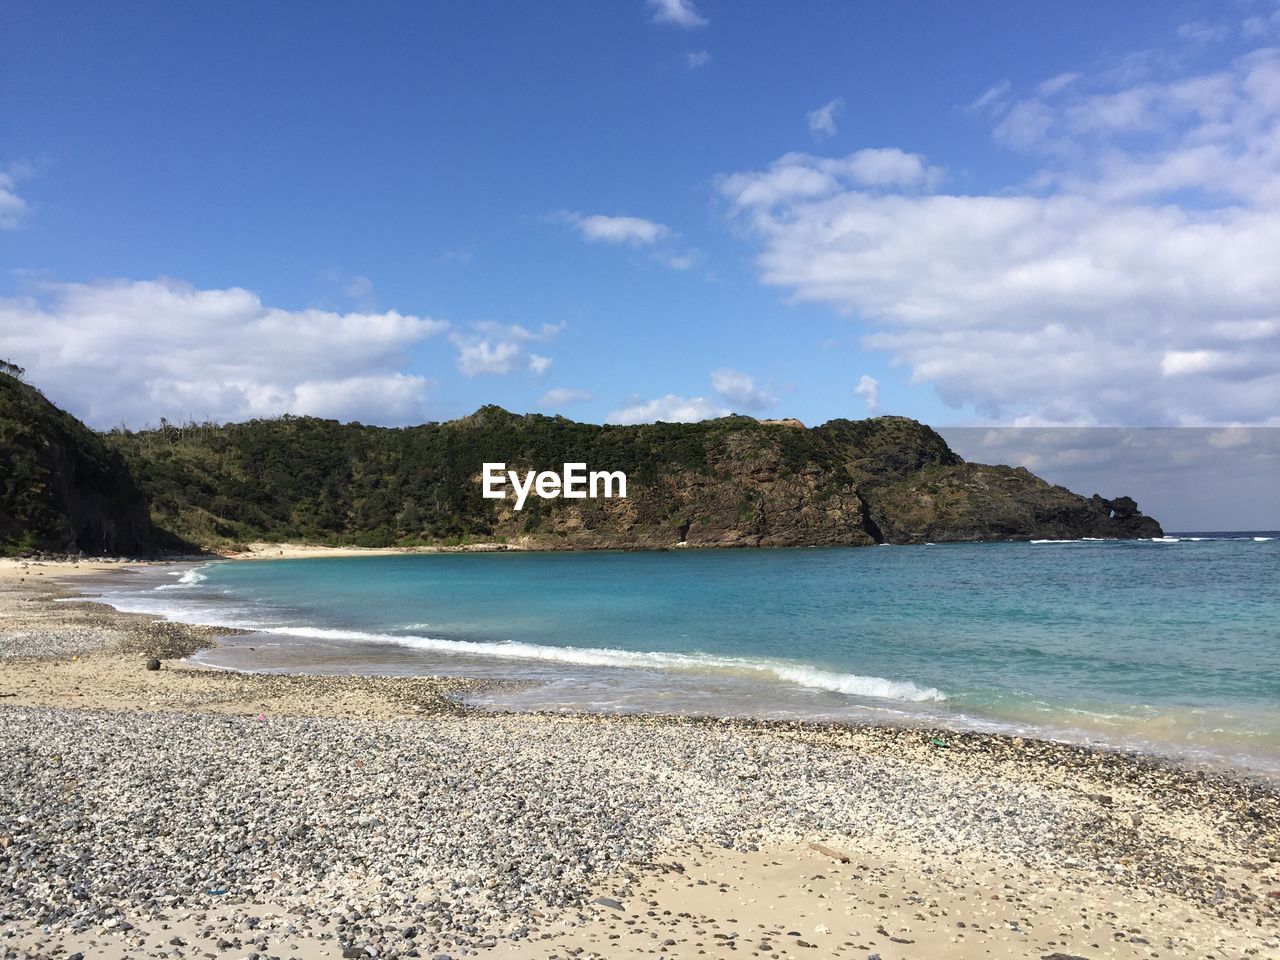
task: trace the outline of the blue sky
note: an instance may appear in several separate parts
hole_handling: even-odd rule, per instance
[[[626,0],[618,3],[5,4],[0,14],[0,345],[54,399],[100,427],[185,417],[239,419],[288,411],[391,424],[458,417],[486,402],[592,420],[694,419],[729,411],[805,420],[895,412],[936,424],[1277,425],[1280,408],[1280,9],[1276,2],[804,3]]]

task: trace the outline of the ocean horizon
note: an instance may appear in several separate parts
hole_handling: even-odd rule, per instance
[[[102,599],[122,610],[246,629],[192,658],[203,666],[247,671],[404,676],[457,675],[521,681],[473,695],[468,702],[484,709],[608,713],[650,713],[917,724],[1025,735],[1144,752],[1188,762],[1280,775],[1280,576],[1280,534],[1275,531],[1179,532],[1154,540],[1004,542],[861,548],[419,554],[209,563],[137,573],[101,582]]]

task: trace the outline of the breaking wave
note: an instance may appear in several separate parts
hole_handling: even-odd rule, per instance
[[[205,567],[197,567],[184,571],[175,583],[162,585],[155,588],[157,590],[169,590],[186,589],[194,587],[207,579],[207,575],[201,571]]]
[[[719,657],[711,655],[629,651],[609,648],[564,647],[518,642],[483,642],[452,640],[413,635],[398,635],[349,630],[289,626],[266,628],[260,632],[311,639],[399,644],[423,651],[504,659],[548,661],[590,666],[714,672],[764,676],[806,687],[862,697],[913,702],[942,701],[947,697],[938,689],[884,678],[827,671],[805,665],[762,659]]]

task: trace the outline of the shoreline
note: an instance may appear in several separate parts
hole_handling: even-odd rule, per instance
[[[76,582],[28,567],[25,580],[0,575],[0,714],[5,742],[0,771],[16,800],[0,800],[0,868],[21,849],[126,862],[149,878],[141,886],[104,867],[69,904],[50,873],[29,880],[0,870],[0,954],[127,956],[131,938],[162,948],[174,938],[246,958],[270,937],[272,956],[327,957],[370,944],[383,956],[461,956],[477,950],[506,957],[698,955],[738,945],[759,956],[921,957],[1178,956],[1280,950],[1280,805],[1276,784],[1237,773],[1210,773],[1154,757],[997,734],[866,724],[632,715],[493,713],[462,708],[454,698],[475,681],[237,673],[177,665],[146,671],[145,654],[184,655],[215,633],[73,600]],[[228,895],[174,886],[171,874],[208,869],[211,861],[232,878]],[[179,773],[180,793],[128,758],[154,756]],[[45,656],[10,656],[37,636],[57,638]],[[422,803],[448,841],[425,839]],[[30,848],[41,813],[59,824]],[[214,848],[197,825],[217,809]],[[276,833],[275,822],[313,825],[300,836]],[[225,838],[245,829],[277,839],[261,843]],[[65,793],[66,778],[94,785],[90,795]],[[137,889],[106,908],[102,889]],[[422,856],[423,870],[399,860],[400,847]],[[120,569],[86,563],[71,576]],[[441,871],[452,878],[443,890],[425,881]],[[121,789],[142,812],[111,799]],[[313,876],[317,856],[336,865]],[[400,879],[370,884],[383,868]],[[852,858],[843,864],[809,844]],[[384,848],[388,829],[401,846]]]
[[[424,553],[494,552],[489,544],[471,548],[372,548],[254,543],[252,555],[193,557],[165,560],[138,560],[127,558],[89,558],[40,561],[0,558],[0,588],[34,575],[64,591],[59,603],[87,603],[123,621],[159,623],[153,633],[171,635],[176,631],[194,631],[202,640],[177,658],[157,652],[162,659],[182,659],[182,670],[295,683],[328,680],[331,686],[426,681],[457,684],[459,694],[503,687],[521,688],[529,682],[505,677],[470,677],[456,674],[440,677],[425,675],[397,676],[374,673],[329,673],[270,668],[258,670],[198,660],[200,651],[218,647],[217,636],[245,636],[254,631],[223,624],[170,621],[158,613],[120,611],[104,600],[82,592],[84,577],[117,575],[132,568],[198,565],[223,561],[379,556]],[[952,725],[938,717],[906,717],[885,720],[856,718],[753,716],[749,714],[687,713],[657,713],[641,709],[605,712],[571,709],[506,708],[501,706],[473,707],[458,702],[457,710],[488,715],[634,718],[699,723],[798,726],[816,730],[850,728],[910,731],[932,738],[984,737],[1041,743],[1072,750],[1126,757],[1137,761],[1280,787],[1280,770],[1268,764],[1251,764],[1221,754],[1181,752],[1171,742],[1162,751],[1160,743],[1100,738],[1082,739],[1085,733],[1044,727],[995,729],[975,717]],[[270,553],[280,548],[283,557]]]

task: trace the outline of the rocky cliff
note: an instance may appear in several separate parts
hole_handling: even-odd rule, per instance
[[[10,374],[0,372],[0,551],[11,553],[41,550],[95,554],[142,554],[154,550],[155,542],[146,498],[119,453],[109,449],[100,436],[48,401],[39,391]]]

